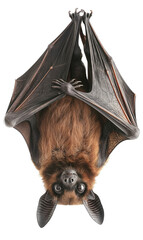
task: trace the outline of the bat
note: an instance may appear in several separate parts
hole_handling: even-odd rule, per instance
[[[15,85],[11,100],[6,113],[5,120],[6,124],[18,130],[23,136],[28,146],[32,160],[35,166],[39,171],[42,177],[46,191],[40,198],[37,210],[37,220],[40,227],[44,227],[48,222],[52,216],[57,204],[69,205],[78,204],[84,204],[91,218],[99,224],[102,224],[104,217],[104,212],[102,204],[97,194],[92,191],[97,176],[104,165],[109,155],[118,144],[124,140],[136,138],[139,134],[139,130],[137,126],[135,110],[135,95],[126,84],[112,59],[103,47],[89,22],[93,12],[87,13],[83,10],[78,12],[76,8],[74,13],[69,12],[71,21],[62,33],[50,44],[46,50],[31,68],[15,81]],[[86,69],[82,61],[82,53],[79,44],[80,37],[84,48],[84,53],[87,60],[87,75]],[[85,33],[83,33],[83,25],[85,29]]]

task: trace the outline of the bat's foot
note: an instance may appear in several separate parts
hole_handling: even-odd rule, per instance
[[[85,18],[88,17],[86,18],[90,19],[93,13],[92,9],[91,11],[90,9],[90,13],[86,13],[85,11],[82,17],[84,24],[85,22]]]
[[[52,88],[58,89],[63,92],[69,95],[73,95],[72,94],[75,90],[76,89],[82,87],[83,85],[81,81],[77,81],[76,79],[72,79],[70,82],[66,82],[62,79],[55,79],[57,80],[53,80],[52,83]]]
[[[86,15],[88,19],[90,19],[93,13],[92,9],[91,11],[90,9],[90,13],[86,13],[82,8],[79,12],[78,9],[79,8],[76,8],[74,13],[71,13],[71,11],[68,12],[70,18],[72,19],[76,16],[78,15],[81,16],[81,17],[85,23],[85,17]]]
[[[71,11],[68,12],[70,18],[72,19],[76,16],[74,15],[78,15],[82,16],[86,13],[85,12],[82,8],[79,12],[78,9],[79,8],[76,8],[74,13],[71,13]]]

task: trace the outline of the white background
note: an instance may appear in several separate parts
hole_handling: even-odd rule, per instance
[[[1,140],[0,179],[0,238],[4,240],[11,239],[19,240],[32,239],[57,239],[67,240],[80,239],[117,240],[132,239],[143,240],[143,137],[142,133],[143,127],[143,60],[143,9],[141,0],[126,0],[74,1],[33,1],[6,0],[1,2],[0,11],[0,76],[1,80],[0,101],[0,125]],[[105,48],[113,58],[118,68],[126,82],[137,95],[137,99],[136,103],[138,124],[141,131],[140,137],[136,140],[122,142],[111,154],[108,162],[101,172],[96,181],[94,191],[101,197],[105,212],[105,219],[103,225],[100,226],[91,219],[83,206],[58,206],[50,222],[42,229],[39,228],[36,219],[36,209],[39,198],[45,191],[39,174],[30,160],[30,154],[23,138],[17,131],[4,125],[3,119],[11,97],[14,85],[14,80],[24,73],[39,57],[44,51],[49,43],[57,37],[70,21],[67,12],[70,10],[74,11],[76,7],[82,8],[87,11],[93,9],[93,15],[91,19],[91,23]]]

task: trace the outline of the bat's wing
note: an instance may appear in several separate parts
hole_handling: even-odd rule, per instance
[[[71,22],[63,32],[50,44],[46,50],[38,60],[26,73],[16,80],[15,86],[11,100],[7,111],[5,120],[7,124],[14,127],[21,122],[29,118],[37,112],[49,105],[52,102],[63,97],[63,94],[58,94],[55,90],[51,88],[51,83],[53,79],[60,78],[67,80],[67,77],[69,70],[70,65],[75,43],[77,37],[79,26],[81,19],[79,15],[75,14]]]
[[[15,81],[15,85],[13,93],[6,115],[5,120],[6,124],[13,127],[17,129],[21,132],[25,139],[30,149],[30,151],[37,155],[32,157],[39,159],[37,153],[35,153],[37,148],[36,144],[38,139],[38,128],[36,131],[36,121],[35,114],[56,100],[60,99],[66,94],[62,93],[58,93],[55,89],[51,88],[51,83],[54,79],[63,78],[66,82],[70,66],[76,40],[79,33],[79,28],[81,21],[81,17],[76,13],[72,15],[72,21],[62,33],[50,44],[46,50],[42,55],[30,69],[23,75]],[[34,131],[31,130],[34,129]]]
[[[135,95],[130,89],[124,81],[119,72],[111,57],[107,53],[102,46],[94,32],[89,21],[89,19],[86,15],[85,19],[85,23],[87,38],[89,49],[89,56],[90,56],[92,89],[91,89],[90,93],[85,94],[85,96],[88,96],[89,104],[90,104],[109,120],[125,134],[128,138],[136,136],[138,130],[136,121],[135,110]]]
[[[93,30],[89,21],[89,14],[85,13],[84,17],[84,21],[86,32],[86,40],[84,46],[89,68],[89,76],[88,76],[91,87],[90,92],[80,92],[75,89],[69,93],[71,95],[83,101],[99,112],[103,116],[103,129],[101,137],[101,145],[100,147],[101,151],[98,166],[102,166],[105,161],[110,153],[116,146],[120,142],[126,139],[129,139],[137,137],[139,132],[136,121],[135,108],[135,95],[130,89],[124,81],[119,72],[111,57],[107,53],[102,46]]]
[[[104,124],[103,131],[101,138],[101,143],[102,147],[101,152],[101,157],[99,165],[102,165],[105,160],[116,145],[120,142],[126,139],[136,138],[139,133],[136,120],[135,107],[135,95],[127,85],[120,74],[114,62],[105,50],[98,39],[89,21],[89,17],[87,14],[85,17],[85,23],[87,43],[90,59],[88,60],[90,65],[90,73],[92,85],[91,91],[88,95],[89,100],[89,104],[101,113],[104,117],[110,121]]]

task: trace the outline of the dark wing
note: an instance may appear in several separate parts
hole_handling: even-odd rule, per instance
[[[109,120],[104,123],[103,130],[101,137],[100,157],[98,165],[102,166],[105,161],[110,153],[115,148],[117,144],[126,139],[136,138],[138,136],[139,132],[137,125],[135,111],[135,95],[130,89],[125,82],[119,72],[114,62],[105,50],[98,39],[90,23],[89,24],[89,19],[86,15],[85,20],[85,25],[90,56],[91,72],[92,89],[90,93],[91,105],[94,100],[93,107],[99,111],[105,118]]]
[[[85,17],[85,23],[87,38],[89,49],[90,60],[91,66],[92,88],[90,93],[84,94],[90,99],[89,103],[116,126],[128,137],[134,137],[137,132],[137,126],[135,114],[135,94],[132,92],[124,81],[114,63],[112,59],[107,53],[102,46],[94,32],[91,26],[87,17]]]
[[[38,159],[38,153],[35,153],[34,149],[38,149],[36,145],[38,140],[39,133],[36,127],[37,121],[35,114],[53,102],[61,98],[66,94],[62,93],[58,93],[55,89],[51,88],[52,79],[63,78],[66,82],[70,66],[76,40],[79,33],[79,29],[81,18],[78,14],[74,14],[71,22],[63,32],[50,44],[46,50],[33,66],[29,69],[26,73],[16,80],[14,89],[12,97],[6,114],[5,119],[6,124],[13,127],[17,129],[21,132],[25,139],[30,149],[31,154],[33,159],[33,157]],[[36,159],[35,161],[36,166],[39,167]]]
[[[70,65],[75,43],[78,32],[79,25],[81,20],[80,16],[76,15],[66,29],[62,33],[59,37],[58,37],[49,45],[47,49],[38,60],[26,73],[16,80],[14,89],[13,93],[6,115],[5,119],[7,124],[14,127],[21,122],[26,120],[37,112],[49,105],[52,102],[64,96],[61,92],[60,96],[51,86],[52,79],[62,78],[66,81]]]
[[[102,166],[108,156],[118,143],[126,139],[129,139],[137,137],[139,132],[136,121],[135,110],[135,95],[130,89],[124,81],[120,74],[111,57],[107,53],[102,46],[93,30],[89,21],[89,14],[85,13],[84,17],[84,21],[86,32],[86,40],[84,45],[85,53],[87,58],[89,70],[89,76],[88,76],[91,87],[89,92],[82,92],[75,90],[71,93],[71,95],[83,101],[99,112],[103,117],[103,130],[101,136],[100,147],[101,151],[98,166]]]

